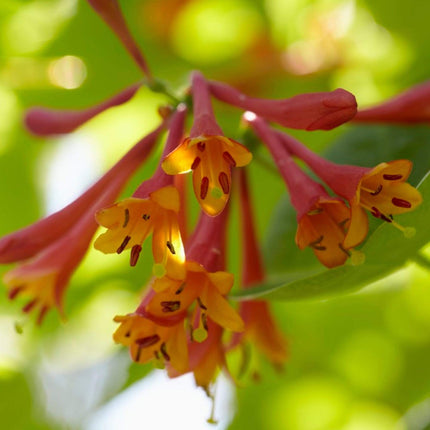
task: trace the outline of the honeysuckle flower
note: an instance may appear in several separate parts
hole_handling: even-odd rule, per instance
[[[358,110],[357,114],[354,119],[354,122],[385,123],[410,124],[421,123],[430,123],[430,83],[428,81],[412,87],[392,98],[373,107]]]
[[[124,104],[134,96],[142,84],[136,83],[110,98],[96,105],[89,108],[78,110],[66,110],[52,109],[41,107],[34,107],[29,109],[25,115],[24,122],[28,130],[35,135],[42,136],[50,136],[59,134],[70,133],[97,115],[110,108]]]
[[[275,133],[267,125],[263,120],[251,113],[245,113],[245,120],[250,124],[261,139],[268,147],[288,188],[292,205],[296,209],[298,226],[296,237],[296,243],[300,249],[310,246],[321,263],[330,268],[344,264],[350,254],[349,249],[353,247],[345,243],[346,238],[349,233],[357,240],[354,246],[364,240],[368,229],[368,224],[361,223],[354,225],[355,231],[350,233],[352,227],[351,218],[351,211],[341,199],[330,197],[322,186],[309,177],[295,164],[286,148],[282,144]]]
[[[81,196],[59,211],[49,216],[44,218],[29,226],[0,238],[0,264],[12,263],[30,258],[58,239],[77,223],[80,219],[99,198],[110,184],[114,181],[124,184],[143,162],[150,153],[164,127],[164,123],[142,139],[128,152],[115,165]]]
[[[422,201],[421,193],[407,182],[412,168],[412,162],[408,160],[398,160],[380,163],[374,168],[335,164],[319,156],[295,139],[284,133],[276,132],[278,137],[289,151],[301,159],[338,195],[348,200],[351,210],[351,220],[349,230],[344,243],[345,248],[353,247],[363,240],[362,233],[364,226],[368,221],[364,210],[368,210],[372,215],[397,227],[404,231],[406,235],[413,234],[413,230],[404,228],[393,220],[393,216],[414,210]]]
[[[9,297],[13,299],[18,296],[26,297],[29,302],[23,307],[23,312],[29,312],[33,309],[38,309],[38,324],[42,321],[47,311],[54,306],[63,314],[63,297],[70,278],[84,256],[97,227],[94,217],[94,213],[97,209],[110,203],[115,199],[129,178],[147,157],[163,127],[161,126],[140,141],[114,166],[94,185],[83,195],[63,209],[28,227],[8,235],[0,240],[0,259],[1,263],[19,262],[18,266],[5,274],[4,282],[9,290]]]
[[[316,130],[329,130],[338,126],[352,119],[355,115],[357,111],[357,104],[354,96],[346,90],[339,88],[330,92],[313,93],[297,95],[288,99],[274,100],[249,97],[230,86],[221,82],[209,81],[210,91],[215,97],[224,102],[252,112],[270,121],[273,121],[285,127],[297,129]]]
[[[87,0],[91,6],[99,15],[116,35],[126,49],[149,80],[152,81],[152,76],[148,66],[137,44],[133,38],[128,28],[118,2],[117,0]]]
[[[247,165],[252,160],[252,154],[242,145],[224,136],[222,131],[216,122],[211,104],[209,91],[207,83],[203,76],[198,72],[194,72],[192,76],[192,86],[194,121],[188,137],[171,153],[166,157],[162,165],[165,172],[171,175],[182,174],[192,171],[194,191],[201,207],[208,215],[216,216],[223,210],[229,198],[231,189],[231,168]]]
[[[131,197],[121,201],[109,207],[99,210],[96,214],[96,220],[101,226],[106,227],[107,231],[99,236],[95,242],[95,248],[105,253],[121,253],[127,249],[131,249],[130,258],[130,266],[136,266],[142,247],[143,241],[152,233],[152,249],[155,263],[154,268],[154,275],[161,277],[167,273],[174,279],[182,279],[186,273],[184,265],[185,257],[178,221],[179,203],[179,193],[173,185],[173,177],[166,175],[159,164],[152,178],[142,183]],[[169,134],[164,151],[164,155],[177,145],[182,136],[186,110],[185,106],[180,106],[173,116],[169,129]]]
[[[241,302],[239,306],[239,313],[243,320],[245,325],[245,330],[241,333],[235,333],[230,347],[234,347],[241,343],[248,342],[255,346],[260,351],[271,361],[276,368],[280,368],[287,359],[287,344],[283,335],[277,326],[267,302],[263,300],[247,300]],[[258,245],[254,223],[246,173],[246,169],[242,169],[239,175],[240,197],[240,207],[242,238],[242,287],[245,289],[264,281],[265,277],[262,261]]]
[[[187,339],[184,324],[184,320],[180,320],[177,324],[169,326],[158,325],[136,312],[123,316],[115,316],[114,321],[121,324],[113,335],[114,341],[128,347],[133,361],[140,363],[145,363],[154,359],[162,364],[167,362],[170,366],[178,372],[185,372],[188,368],[188,358]]]

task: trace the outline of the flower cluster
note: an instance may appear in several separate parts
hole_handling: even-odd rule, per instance
[[[196,70],[191,76],[189,97],[161,109],[160,125],[140,141],[84,194],[63,209],[25,228],[0,239],[0,263],[18,263],[3,277],[11,298],[25,297],[24,313],[37,308],[39,324],[49,309],[56,306],[62,314],[64,293],[70,279],[86,252],[99,225],[105,230],[95,239],[94,247],[104,253],[130,252],[130,266],[136,266],[141,255],[143,242],[152,234],[152,277],[135,312],[114,317],[119,325],[114,335],[114,341],[129,348],[132,359],[139,363],[154,361],[159,366],[166,367],[170,377],[192,372],[197,384],[209,392],[218,370],[227,368],[226,353],[250,341],[279,369],[287,359],[287,346],[266,302],[260,299],[241,302],[237,310],[229,303],[227,296],[233,287],[234,277],[227,271],[225,254],[227,238],[226,230],[233,179],[238,179],[242,235],[242,289],[264,282],[265,276],[252,214],[251,199],[245,169],[235,170],[250,163],[253,155],[245,145],[225,136],[217,122],[212,105],[212,97],[245,111],[244,119],[268,148],[287,186],[292,205],[297,212],[296,242],[299,248],[311,247],[318,259],[329,269],[344,264],[355,248],[365,240],[368,230],[367,212],[410,233],[394,221],[394,216],[415,209],[421,202],[421,194],[406,182],[413,165],[407,160],[384,162],[373,168],[334,164],[324,159],[290,136],[271,127],[266,121],[271,121],[285,127],[308,130],[329,130],[354,118],[357,108],[354,96],[345,90],[298,95],[289,99],[273,100],[249,97],[227,84],[208,80]],[[28,110],[25,120],[28,129],[36,135],[45,137],[61,133],[70,133],[101,112],[130,100],[144,83],[154,90],[161,90],[126,25],[116,0],[87,0],[112,29],[145,75],[145,81],[135,84],[100,104],[83,110],[61,111],[38,107]],[[132,196],[120,201],[116,199],[126,183],[146,159],[162,132],[168,130],[162,157],[152,177],[143,181]],[[191,171],[194,193],[201,209],[200,218],[189,239],[186,230],[187,208],[184,204],[186,188],[181,175]],[[416,97],[406,95],[380,108],[359,112],[357,120],[388,118],[388,113],[400,115],[403,106],[408,109],[417,102]],[[296,163],[293,157],[301,159],[336,195],[329,194],[322,184],[308,176]],[[186,125],[188,99],[192,100],[192,125],[187,133]]]

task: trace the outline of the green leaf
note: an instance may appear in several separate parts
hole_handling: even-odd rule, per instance
[[[371,283],[388,275],[403,266],[409,258],[413,257],[424,245],[430,241],[430,230],[427,223],[430,218],[430,177],[428,173],[419,186],[424,200],[420,207],[415,211],[401,216],[400,223],[405,226],[413,226],[416,230],[416,234],[411,238],[406,238],[403,233],[387,223],[382,224],[368,239],[361,251],[365,253],[365,262],[357,267],[349,264],[309,276],[305,275],[301,278],[294,278],[293,274],[288,274],[285,281],[276,285],[272,282],[236,293],[233,297],[244,299],[260,296],[265,296],[266,298],[293,301],[308,299],[321,299],[356,291]]]

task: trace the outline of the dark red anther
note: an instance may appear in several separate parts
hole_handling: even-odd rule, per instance
[[[231,167],[235,167],[236,165],[236,163],[234,159],[228,151],[224,151],[223,154],[223,158]]]
[[[170,357],[167,352],[166,349],[166,344],[163,342],[160,348],[160,351],[166,361],[170,361]]]
[[[372,196],[376,196],[377,195],[382,191],[383,187],[380,183],[375,191],[370,193]]]
[[[178,289],[179,290],[176,290],[175,294],[178,295],[182,292],[185,287],[186,283],[184,282],[183,282]]]
[[[23,286],[18,286],[11,289],[8,294],[8,298],[11,300],[13,300],[23,288]]]
[[[171,253],[171,254],[175,255],[176,253],[174,246],[171,241],[167,241],[166,244],[167,247]]]
[[[22,308],[22,310],[24,313],[28,313],[34,308],[37,303],[39,299],[37,298],[35,298]]]
[[[201,161],[200,157],[196,157],[193,162],[191,166],[191,169],[194,170],[197,168]]]
[[[383,174],[383,178],[386,180],[388,180],[392,181],[401,179],[403,176],[400,174],[392,174],[394,175],[388,174]]]
[[[120,246],[118,247],[117,252],[119,254],[121,254],[124,250],[129,242],[131,238],[130,236],[126,236]]]
[[[124,228],[128,225],[129,219],[129,210],[127,207],[124,212],[125,212],[125,217],[124,222],[122,227]]]
[[[390,223],[392,222],[392,219],[391,219],[380,212],[376,207],[372,207],[372,212],[370,213],[374,216],[387,222]]]
[[[205,142],[201,142],[201,141],[197,143],[197,148],[202,152],[204,152],[206,146]]]
[[[169,312],[174,312],[180,309],[180,306],[181,302],[179,301],[163,301],[160,303],[162,307],[162,312],[168,313]]]
[[[136,356],[134,360],[134,361],[139,362],[140,357],[142,349],[142,348],[140,345],[137,349]]]
[[[197,297],[197,301],[199,305],[200,308],[204,310],[207,310],[207,308],[202,302],[200,298],[201,297]]]
[[[410,202],[399,198],[393,197],[392,200],[392,202],[395,206],[403,208],[411,208],[412,206],[412,204]]]
[[[315,249],[321,251],[323,251],[327,249],[325,246],[321,245],[321,243],[324,237],[322,234],[318,239],[310,243],[309,246],[310,246]]]
[[[224,194],[228,194],[230,189],[230,186],[228,177],[226,173],[225,172],[221,172],[219,175],[218,179],[221,186],[223,190]]]
[[[41,309],[37,318],[36,323],[37,325],[41,325],[44,319],[49,308],[48,306],[44,305]]]
[[[130,266],[133,267],[136,265],[139,258],[140,253],[142,249],[142,247],[138,244],[137,244],[133,246],[130,255]]]
[[[207,317],[205,313],[202,313],[201,318],[202,324],[204,328],[206,331],[207,332],[208,332],[208,328]]]
[[[339,243],[338,246],[342,252],[343,252],[349,257],[351,256],[351,252],[345,249],[341,243]]]
[[[203,177],[201,182],[200,191],[200,197],[203,201],[206,197],[208,192],[209,185],[209,181],[208,177]]]
[[[154,345],[158,342],[160,341],[160,336],[156,334],[142,338],[137,339],[135,342],[138,345],[142,348],[146,348]]]

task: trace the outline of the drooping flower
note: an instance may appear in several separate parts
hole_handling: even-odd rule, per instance
[[[152,81],[152,77],[148,65],[143,56],[138,46],[128,28],[118,2],[117,0],[87,0],[91,6],[99,15],[116,35],[126,49],[149,80]]]
[[[49,216],[30,226],[6,236],[0,240],[0,263],[19,262],[18,266],[5,274],[4,281],[9,291],[9,296],[12,300],[18,296],[27,298],[28,302],[23,309],[26,313],[38,308],[38,323],[42,321],[46,313],[54,305],[63,314],[63,297],[70,278],[82,259],[97,228],[94,218],[94,213],[97,209],[114,201],[129,178],[147,157],[163,127],[161,126],[140,141],[114,166],[95,184],[80,197],[63,209]]]
[[[310,130],[329,130],[338,126],[352,119],[355,115],[357,111],[357,104],[354,96],[347,91],[339,88],[331,92],[300,94],[288,99],[276,100],[264,99],[246,96],[234,88],[226,84],[213,81],[209,82],[210,91],[215,97],[224,102],[252,112],[270,121],[272,121],[289,128]]]
[[[358,110],[357,114],[354,119],[354,122],[383,123],[408,124],[423,123],[430,123],[430,83],[428,81],[412,87],[392,98],[373,107]]]
[[[194,121],[188,138],[184,139],[180,145],[166,157],[162,165],[165,172],[171,175],[182,174],[192,171],[194,191],[202,209],[209,215],[216,216],[223,210],[229,198],[231,189],[231,172],[232,168],[246,165],[252,160],[252,155],[244,146],[224,136],[221,129],[216,122],[211,104],[209,91],[207,83],[203,76],[198,72],[194,72],[192,76],[192,86]]]
[[[283,335],[277,326],[269,307],[269,304],[264,300],[255,299],[240,301],[239,313],[243,320],[245,325],[245,330],[241,333],[235,333],[230,347],[234,347],[244,342],[248,342],[255,346],[260,351],[271,361],[276,368],[280,368],[287,359],[287,344]],[[240,200],[240,207],[242,238],[242,287],[246,289],[258,283],[262,283],[265,278],[261,255],[259,250],[254,223],[246,173],[245,168],[239,172]]]
[[[80,110],[62,110],[39,107],[30,108],[26,113],[24,120],[27,129],[32,133],[39,136],[50,136],[59,134],[70,133],[97,115],[112,107],[118,106],[123,104],[130,100],[136,93],[142,84],[138,83],[129,87],[110,98],[94,106]]]
[[[159,325],[155,323],[136,312],[123,316],[115,316],[114,321],[120,324],[113,336],[115,342],[123,345],[129,348],[133,361],[140,363],[145,363],[155,359],[157,361],[161,363],[167,363],[171,366],[178,372],[185,372],[188,368],[188,358],[187,339],[184,324],[184,320],[180,320],[177,324],[168,326]]]
[[[143,241],[152,233],[152,249],[155,263],[154,268],[154,274],[160,278],[167,273],[174,279],[182,279],[185,274],[184,262],[185,258],[184,249],[179,228],[178,218],[179,206],[179,193],[173,185],[173,177],[165,174],[160,165],[152,178],[142,183],[131,197],[121,201],[109,207],[103,208],[96,213],[96,220],[101,226],[106,227],[107,231],[99,236],[95,242],[95,248],[105,253],[121,253],[127,249],[131,249],[130,258],[130,266],[136,266],[142,247]],[[179,106],[172,119],[169,129],[169,134],[164,150],[164,154],[168,153],[182,137],[186,110],[185,106]]]
[[[284,133],[276,132],[278,137],[289,151],[301,159],[338,195],[348,200],[351,210],[351,224],[344,244],[346,248],[352,247],[361,242],[362,238],[360,226],[368,222],[364,210],[368,210],[372,215],[394,225],[409,234],[409,230],[406,230],[393,220],[393,216],[414,210],[422,201],[421,193],[415,188],[406,182],[412,169],[412,162],[408,160],[398,160],[381,163],[374,168],[370,168],[347,165],[339,165],[331,162],[319,156],[295,139]]]
[[[268,147],[288,188],[292,205],[296,209],[298,226],[296,237],[296,242],[300,249],[310,246],[317,257],[325,266],[331,268],[344,264],[350,254],[349,249],[363,241],[367,233],[368,227],[367,223],[362,223],[352,226],[351,219],[351,211],[341,199],[330,197],[322,186],[309,177],[295,164],[286,148],[282,144],[276,135],[262,119],[250,113],[245,113],[245,120],[250,124],[261,139]],[[348,234],[352,234],[357,239],[354,246],[346,245],[345,241]],[[353,234],[349,231],[354,227]]]

